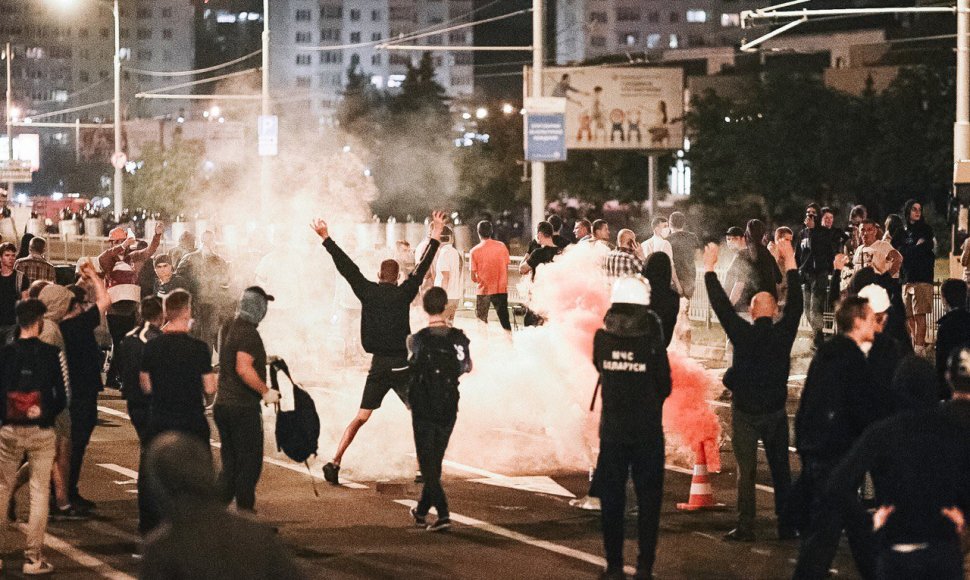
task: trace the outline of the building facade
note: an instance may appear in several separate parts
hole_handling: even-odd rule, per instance
[[[394,90],[401,85],[409,63],[417,61],[421,52],[379,49],[379,43],[420,32],[443,28],[472,10],[470,0],[275,0],[270,4],[271,52],[271,90],[277,104],[308,102],[311,111],[323,118],[331,118],[347,82],[350,69],[365,75],[376,88]],[[437,79],[451,97],[471,96],[474,84],[471,52],[433,51]],[[406,43],[421,45],[472,45],[471,27],[450,33],[430,35]]]
[[[609,55],[642,53],[647,51],[715,46],[737,45],[742,35],[740,24],[740,11],[762,7],[765,3],[748,0],[694,0],[672,3],[659,0],[556,0],[556,64],[576,63]]]
[[[14,105],[27,117],[113,99],[114,22],[110,5],[95,1],[75,2],[68,6],[43,0],[0,0],[0,42],[12,42],[12,85]],[[185,100],[146,100],[133,98],[136,93],[170,85],[186,78],[168,78],[145,73],[192,70],[195,61],[194,10],[191,0],[141,0],[122,2],[120,7],[123,108],[126,118],[176,116],[188,106]],[[101,106],[61,115],[39,117],[45,121],[64,121],[110,119],[112,115],[112,102]]]

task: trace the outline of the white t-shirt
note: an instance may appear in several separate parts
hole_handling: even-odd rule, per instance
[[[443,287],[446,290],[449,300],[461,299],[461,256],[457,249],[451,244],[443,244],[439,249],[435,261],[435,278],[434,285]],[[449,272],[449,279],[446,287],[442,285],[444,272]]]
[[[649,257],[649,255],[658,252],[665,252],[673,262],[672,245],[665,239],[656,235],[655,235],[643,242],[642,247],[643,253],[645,257]]]

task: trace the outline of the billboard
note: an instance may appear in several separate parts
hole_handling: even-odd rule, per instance
[[[659,68],[605,67],[593,66],[584,68],[570,67],[551,67],[543,69],[543,96],[566,98],[566,144],[569,149],[628,150],[673,150],[681,148],[683,143],[683,122],[684,76],[681,68]]]

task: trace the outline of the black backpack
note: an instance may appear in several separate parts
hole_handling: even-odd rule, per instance
[[[296,462],[308,464],[308,459],[317,454],[318,441],[320,433],[320,420],[314,403],[309,394],[292,380],[286,363],[280,358],[270,364],[271,376],[271,387],[279,391],[278,372],[282,371],[293,386],[293,393],[295,401],[294,409],[290,411],[280,411],[277,404],[277,418],[275,432],[277,447],[288,457]]]
[[[467,348],[459,342],[463,333],[451,328],[447,334],[441,335],[425,330],[418,333],[415,337],[420,343],[417,355],[410,363],[411,379],[409,394],[409,402],[414,414],[431,419],[447,420],[456,412],[459,396],[458,385],[460,376],[466,369]]]

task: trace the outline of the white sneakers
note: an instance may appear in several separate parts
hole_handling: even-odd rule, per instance
[[[53,573],[54,567],[47,561],[43,559],[37,560],[32,560],[28,559],[23,563],[22,573],[25,575],[35,576],[40,575],[45,575]]]

